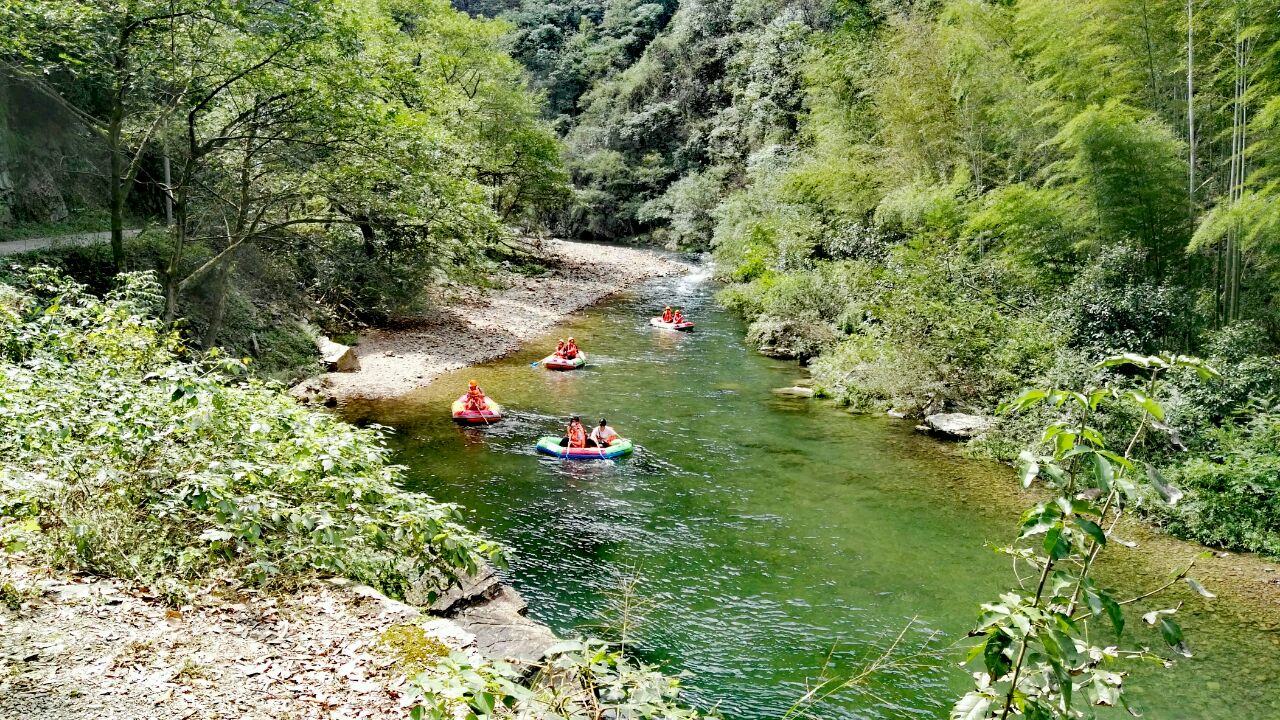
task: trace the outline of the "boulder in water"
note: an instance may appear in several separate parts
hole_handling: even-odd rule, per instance
[[[923,425],[917,427],[923,431],[950,439],[965,440],[970,439],[990,428],[994,425],[994,419],[988,417],[961,413],[941,413],[925,416]]]
[[[812,388],[797,386],[790,387],[776,388],[772,392],[777,395],[804,398],[809,398],[814,397],[815,392]]]

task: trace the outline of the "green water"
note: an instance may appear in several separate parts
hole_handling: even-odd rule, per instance
[[[944,645],[963,635],[975,617],[977,602],[992,598],[1012,581],[1009,565],[985,545],[1006,541],[1027,498],[1018,498],[1010,469],[959,457],[951,446],[924,438],[897,420],[851,416],[825,402],[777,398],[769,390],[793,383],[802,372],[792,363],[764,359],[743,347],[741,324],[714,305],[711,285],[696,277],[660,281],[582,314],[565,325],[591,357],[588,369],[561,374],[530,367],[555,339],[532,345],[519,355],[440,379],[431,388],[392,403],[350,408],[351,417],[394,427],[392,442],[416,487],[464,507],[470,521],[515,550],[508,576],[531,604],[530,614],[568,635],[608,617],[608,596],[623,576],[636,576],[640,595],[655,603],[639,630],[638,654],[673,671],[689,670],[693,702],[741,719],[779,718],[826,665],[833,674],[850,673],[885,648],[909,625],[902,646],[916,647],[934,632]],[[1134,696],[1153,719],[1280,718],[1280,639],[1245,610],[1192,603],[1183,620],[1198,656],[1165,673],[1138,670],[1131,681]],[[823,718],[939,718],[967,684],[954,649],[940,658],[882,674],[814,709]],[[591,420],[605,415],[618,431],[638,443],[635,456],[619,461],[572,462],[537,456],[533,445],[539,436],[557,433],[570,412]],[[507,420],[488,429],[465,429],[450,423],[447,408],[471,375],[510,412]],[[646,317],[665,302],[679,303],[699,325],[691,335],[649,328]],[[1138,552],[1104,569],[1104,577],[1159,579]]]

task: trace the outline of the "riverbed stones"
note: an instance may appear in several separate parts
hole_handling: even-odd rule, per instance
[[[963,413],[939,413],[926,416],[924,420],[924,424],[918,427],[921,431],[950,439],[963,440],[970,439],[991,428],[995,422],[993,418]]]

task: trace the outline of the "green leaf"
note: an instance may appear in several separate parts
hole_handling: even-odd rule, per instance
[[[1216,597],[1214,593],[1206,589],[1201,583],[1194,579],[1189,577],[1184,579],[1185,581],[1193,591],[1206,598],[1212,599]]]
[[[1012,663],[1005,652],[1012,645],[1012,639],[999,629],[995,629],[989,635],[983,649],[984,666],[993,681],[1005,676],[1012,669]]]
[[[1066,540],[1062,536],[1063,526],[1059,522],[1054,528],[1048,531],[1043,544],[1045,550],[1053,560],[1058,560],[1067,556],[1070,552],[1070,547]]]
[[[1098,453],[1092,453],[1093,473],[1098,487],[1105,495],[1110,493],[1114,478],[1114,471],[1109,459]]]
[[[1104,612],[1104,608],[1101,595],[1092,587],[1086,587],[1085,592],[1086,602],[1090,609],[1092,615],[1096,617],[1101,617]]]
[[[1098,363],[1097,367],[1106,368],[1115,367],[1125,365],[1132,365],[1143,368],[1151,368],[1153,361],[1158,360],[1153,357],[1144,356],[1134,353],[1127,352],[1122,354],[1111,356]]]
[[[1075,644],[1074,639],[1058,625],[1054,625],[1050,630],[1056,639],[1058,644],[1061,649],[1066,660],[1073,665],[1079,663],[1081,655]]]
[[[991,707],[993,699],[990,695],[972,690],[959,700],[952,709],[950,720],[984,720],[987,716],[987,711]]]
[[[1148,413],[1157,420],[1164,421],[1164,410],[1155,400],[1142,393],[1134,391],[1130,396]]]
[[[1145,463],[1146,474],[1149,481],[1153,486],[1164,502],[1170,506],[1174,506],[1184,495],[1181,490],[1169,484],[1155,466],[1149,463]]]
[[[1101,594],[1100,598],[1117,636],[1122,634],[1125,622],[1122,609],[1118,603],[1107,594]]]
[[[1072,523],[1078,527],[1098,545],[1105,546],[1107,541],[1105,533],[1100,526],[1090,520],[1079,517],[1072,518]]]
[[[1175,620],[1170,617],[1162,617],[1159,621],[1159,628],[1162,636],[1168,645],[1173,646],[1182,641],[1183,637],[1182,630]]]
[[[1021,485],[1025,488],[1029,487],[1039,474],[1040,466],[1034,455],[1027,451],[1023,451],[1019,456],[1019,476]]]
[[[1042,389],[1031,389],[1025,391],[1008,403],[1002,410],[1002,412],[1015,412],[1024,410],[1031,407],[1040,402],[1049,396],[1049,392]]]

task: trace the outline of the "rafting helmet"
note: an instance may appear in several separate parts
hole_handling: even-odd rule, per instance
[[[603,427],[607,426],[607,421],[605,418],[601,418],[599,425]]]
[[[476,380],[473,379],[468,382],[470,388],[476,388],[478,384]]]

